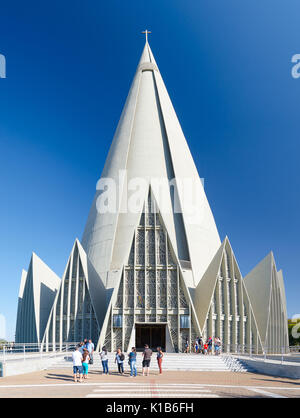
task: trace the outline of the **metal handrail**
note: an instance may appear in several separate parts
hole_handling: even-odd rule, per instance
[[[234,357],[241,360],[246,357],[253,358],[255,360],[268,361],[266,360],[279,361],[283,364],[289,362],[300,364],[300,347],[294,346],[289,346],[277,347],[271,346],[273,347],[264,346],[261,350],[256,350],[253,346],[245,345],[238,345],[236,350],[227,351],[226,355]]]
[[[51,356],[61,353],[66,353],[74,349],[78,342],[64,342],[60,344],[48,344],[47,351],[44,344],[38,343],[14,343],[4,344],[0,350],[0,362],[4,363],[8,360],[20,359],[22,357],[24,360],[28,358],[32,358],[40,356],[41,358],[46,355]]]
[[[253,344],[223,344],[221,343],[219,352],[220,350],[222,353],[235,354],[242,354],[244,353],[250,355],[262,354],[266,353],[270,355],[288,354],[292,352],[300,352],[300,347],[292,346],[282,346],[278,345],[268,346],[264,346]],[[214,342],[213,342],[211,351],[214,352],[216,351]],[[201,351],[202,347],[200,350]]]
[[[24,359],[34,355],[34,356],[47,354],[68,352],[74,349],[78,342],[64,342],[55,344],[49,343],[47,345],[44,343],[10,343],[2,345],[2,349],[0,349],[0,361],[6,361],[7,359],[11,359],[15,356],[19,357],[22,355]],[[266,346],[262,348],[255,345],[239,345],[241,344],[225,345],[221,344],[220,354],[234,355],[239,358],[245,356],[267,359],[271,357],[284,361],[284,357],[288,356],[292,356],[299,353],[299,359],[300,357],[300,346],[268,347]],[[213,343],[212,350],[212,354],[216,354]]]

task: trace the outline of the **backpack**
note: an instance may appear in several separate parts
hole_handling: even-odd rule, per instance
[[[125,357],[123,353],[121,353],[120,358],[121,361],[124,361],[125,359]]]

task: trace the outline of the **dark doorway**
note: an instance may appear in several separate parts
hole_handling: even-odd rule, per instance
[[[137,350],[143,350],[146,343],[152,350],[156,350],[157,347],[161,347],[165,352],[166,340],[166,328],[165,324],[135,324],[136,334],[136,346]]]

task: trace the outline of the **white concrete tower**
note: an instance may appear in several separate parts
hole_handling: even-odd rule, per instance
[[[224,352],[261,352],[265,349],[274,353],[288,350],[287,318],[284,286],[282,272],[277,272],[273,254],[267,257],[243,279],[228,238],[221,243],[214,219],[202,184],[188,146],[147,39],[149,31],[145,31],[146,41],[124,108],[107,157],[85,228],[81,244],[76,238],[61,281],[34,253],[27,273],[23,271],[20,289],[15,342],[42,342],[47,350],[62,348],[64,342],[75,342],[91,337],[100,349],[105,345],[109,352],[121,347],[124,352],[134,346],[142,350],[146,342],[153,348],[160,346],[168,352],[182,352],[199,337],[220,336]]]
[[[90,212],[82,240],[82,245],[107,289],[116,286],[124,264],[128,258],[135,230],[138,225],[144,202],[150,186],[168,234],[172,247],[184,270],[184,276],[188,287],[195,287],[198,283],[219,247],[221,243],[212,213],[205,194],[204,189],[179,122],[147,40],[111,146],[101,177],[113,179],[119,192],[115,213],[98,213],[97,208],[97,200],[102,192],[97,190]],[[136,213],[125,211],[134,192],[127,189],[137,177],[145,182],[144,196]],[[120,170],[126,170],[127,177],[124,181],[120,180]],[[170,187],[165,183],[170,181],[177,187]],[[174,200],[178,203],[174,209]],[[195,211],[189,212],[193,206]],[[159,187],[157,181],[161,182]]]

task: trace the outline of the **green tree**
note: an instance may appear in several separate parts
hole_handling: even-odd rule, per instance
[[[300,335],[300,318],[296,318],[298,319],[289,319],[288,322],[288,327],[289,341],[289,345],[291,346],[295,346],[300,345],[300,336],[296,338],[293,335],[293,329],[295,326],[296,328],[294,331],[298,332]],[[295,332],[294,333],[295,335]]]
[[[3,339],[0,339],[0,350],[4,349],[3,348],[3,345],[7,344],[7,341]]]

